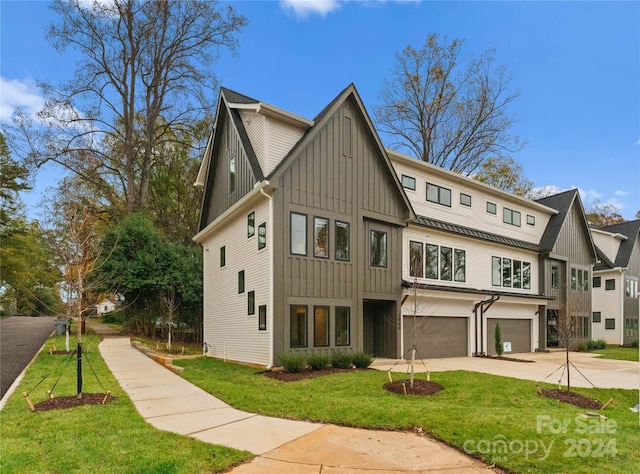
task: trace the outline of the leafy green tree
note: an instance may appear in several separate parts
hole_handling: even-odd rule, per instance
[[[0,226],[5,227],[10,226],[10,222],[16,215],[21,205],[19,197],[21,191],[32,189],[28,182],[29,174],[28,169],[12,159],[4,135],[0,132],[0,200],[1,204],[0,209]]]
[[[450,42],[436,34],[429,34],[421,48],[417,49],[410,45],[396,55],[396,64],[379,95],[380,105],[373,110],[379,130],[391,140],[389,146],[394,149],[405,150],[422,160],[464,175],[472,175],[489,156],[501,156],[520,150],[523,145],[518,138],[510,135],[509,131],[515,120],[509,113],[508,107],[519,95],[518,91],[510,91],[511,74],[503,67],[495,65],[494,51],[488,49],[478,57],[464,55],[464,41],[458,38]]]
[[[523,167],[511,157],[492,157],[484,161],[477,173],[473,174],[473,178],[479,181],[507,192],[526,198],[531,198],[533,192],[534,186],[532,181],[526,178]]]

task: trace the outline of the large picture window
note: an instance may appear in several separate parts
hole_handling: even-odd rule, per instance
[[[297,347],[307,347],[307,307],[302,305],[292,305],[290,308],[290,347],[294,348]]]
[[[317,217],[314,220],[314,257],[329,258],[329,219]]]
[[[335,226],[335,250],[336,256],[334,257],[338,260],[348,261],[350,258],[350,250],[349,252],[350,244],[350,234],[349,223],[346,222],[336,221]]]
[[[370,239],[371,239],[370,246],[370,264],[374,267],[387,267],[387,233],[375,230],[371,230]]]
[[[350,345],[350,307],[335,307],[335,346],[346,346]]]
[[[506,258],[492,257],[492,285],[513,288],[531,289],[531,263],[523,261]]]
[[[291,213],[290,218],[291,218],[290,229],[290,237],[291,253],[298,255],[307,255],[307,216],[303,214]]]
[[[314,306],[314,346],[318,347],[329,346],[329,306]]]
[[[410,276],[420,278],[424,277],[423,276],[424,259],[423,252],[423,244],[420,242],[410,241],[410,253],[409,266],[410,264],[409,272]]]

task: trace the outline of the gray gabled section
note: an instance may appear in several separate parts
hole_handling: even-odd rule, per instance
[[[640,233],[640,220],[634,220],[618,224],[602,227],[601,230],[616,234],[621,234],[627,237],[627,240],[623,240],[620,245],[614,264],[615,267],[624,268],[628,267],[629,265],[632,254]]]

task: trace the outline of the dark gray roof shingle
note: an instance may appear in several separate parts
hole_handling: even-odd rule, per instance
[[[627,240],[623,240],[621,243],[614,263],[615,267],[619,267],[624,268],[628,266],[634,247],[636,244],[640,230],[640,219],[619,224],[603,227],[600,229],[608,232],[621,234],[627,237]]]

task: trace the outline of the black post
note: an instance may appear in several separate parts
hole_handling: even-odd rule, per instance
[[[77,350],[77,397],[81,399],[82,389],[82,343],[78,343]]]

